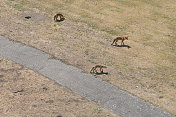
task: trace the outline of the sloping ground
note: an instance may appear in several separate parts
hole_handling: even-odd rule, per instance
[[[57,84],[53,81],[50,80],[35,72],[24,67],[7,60],[0,58],[0,112],[0,116],[3,117],[115,117],[118,115],[115,115],[92,102],[90,102],[87,100],[78,95],[73,93],[68,89]]]
[[[172,113],[172,114],[176,114],[176,59],[175,51],[176,41],[175,29],[176,25],[175,18],[176,3],[171,0],[166,1],[162,0],[149,1],[145,0],[123,0],[115,1],[113,0],[109,1],[103,0],[99,1],[93,0],[88,1],[86,0],[64,0],[66,1],[58,0],[25,0],[18,1],[16,0],[1,0],[0,5],[1,9],[0,24],[0,35],[3,35],[11,39],[25,44],[30,45],[49,53],[69,64],[79,67],[87,72],[96,64],[104,64],[108,66],[107,71],[111,74],[104,76],[98,76],[112,84],[130,92]],[[117,35],[121,36],[128,35],[130,39],[124,43],[128,45],[132,48],[120,48],[111,46],[112,41]],[[34,19],[28,19],[22,18],[23,15],[28,13],[38,13],[46,17],[40,20],[42,21]],[[65,21],[58,23],[53,22],[53,16],[58,12],[63,13],[66,19]]]
[[[53,56],[45,53],[37,49],[15,42],[10,41],[6,38],[2,36],[0,36],[0,56],[1,56],[9,60],[16,62],[37,72],[55,81],[61,85],[70,89],[74,92],[85,98],[101,105],[107,109],[111,110],[115,113],[124,117],[134,116],[135,117],[173,117],[172,115],[163,110],[156,107],[125,91],[120,90],[119,88],[114,86],[99,78],[95,78],[97,77],[90,74],[84,73],[83,74],[81,69],[68,65],[65,64],[59,60],[53,59]]]

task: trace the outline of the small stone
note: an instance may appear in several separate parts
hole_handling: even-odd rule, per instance
[[[33,106],[32,104],[32,107],[36,107],[38,106],[34,104]]]
[[[50,104],[54,102],[53,100],[49,100],[47,101],[46,102],[46,103],[50,103]]]
[[[49,89],[45,87],[44,88],[43,86],[43,91],[45,91]]]
[[[164,97],[163,96],[159,96],[160,99]]]
[[[57,115],[59,116],[55,116],[58,117],[63,117],[61,115]]]
[[[0,75],[0,78],[4,77],[2,76],[4,75]]]

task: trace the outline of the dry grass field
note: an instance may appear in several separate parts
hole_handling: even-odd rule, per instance
[[[176,32],[176,0],[95,0],[0,0],[0,34],[11,39],[39,49],[51,54],[56,58],[61,60],[66,63],[76,66],[84,70],[84,72],[89,73],[89,71],[95,64],[103,64],[109,67],[105,70],[110,73],[107,75],[99,75],[100,78],[149,102],[175,115],[176,115]],[[112,41],[117,36],[127,36],[130,38],[124,43],[131,48],[123,47],[119,47],[111,46]],[[44,16],[44,18],[40,20],[25,19],[21,16],[28,13],[37,13]],[[61,22],[53,22],[53,16],[59,12],[65,16],[65,20]]]
[[[67,88],[63,87],[39,74],[31,70],[7,60],[0,58],[0,113],[0,117],[120,117],[116,115],[115,115],[92,102],[91,102],[80,96],[76,94],[75,94]]]

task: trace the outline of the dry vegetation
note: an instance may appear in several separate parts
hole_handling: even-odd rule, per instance
[[[115,115],[92,102],[91,102],[80,96],[72,92],[67,88],[59,85],[53,81],[50,80],[35,72],[24,67],[7,60],[0,58],[0,113],[0,117],[117,117],[119,116]]]
[[[0,34],[5,36],[13,40],[35,47],[53,55],[57,58],[82,69],[88,73],[92,66],[96,64],[103,64],[108,66],[109,75],[98,76],[112,84],[130,92],[153,104],[162,108],[173,114],[176,114],[176,44],[176,4],[175,0],[117,0],[39,0],[0,0],[0,11],[1,15],[0,20]],[[118,47],[114,47],[110,45],[116,36],[129,36],[129,40],[124,42],[132,48]],[[32,13],[38,13],[43,14],[47,17],[41,21],[26,20],[21,18],[22,13]],[[63,13],[66,19],[65,21],[57,23],[53,22],[53,16],[58,12]]]

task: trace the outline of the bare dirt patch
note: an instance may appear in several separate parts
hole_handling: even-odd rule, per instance
[[[21,15],[21,20],[28,20],[26,19],[30,20],[37,21],[45,20],[46,16],[43,15],[38,13],[25,13]]]
[[[137,0],[133,1],[129,0],[122,0],[118,1],[110,0],[111,1],[104,0],[100,1],[94,0],[86,1],[88,0],[64,0],[66,1],[58,0],[23,0],[19,1],[15,0],[1,0],[0,35],[4,35],[12,40],[20,42],[34,47],[51,54],[56,58],[61,60],[68,64],[76,66],[88,73],[94,64],[103,64],[107,66],[109,74],[100,76],[99,77],[114,85],[119,87],[124,90],[126,90],[149,102],[166,110],[173,114],[176,114],[176,54],[176,39],[175,41],[176,36],[174,32],[176,31],[175,13],[176,3],[171,0],[166,1],[164,0],[149,1],[143,0]],[[110,45],[112,41],[117,35],[122,36],[129,35],[129,40],[125,41],[126,47],[115,47]],[[24,20],[20,18],[23,13],[29,14],[32,13],[36,13],[47,16],[44,20],[40,20],[36,21],[25,19]],[[54,22],[53,17],[57,12],[62,12],[66,19],[62,22]],[[132,48],[128,48],[129,45]]]
[[[7,60],[0,58],[0,112],[0,116],[3,117],[117,117],[117,115],[115,115],[99,106],[94,103],[89,101],[78,95],[74,93],[65,87],[63,87],[52,81],[35,72],[24,67]]]

